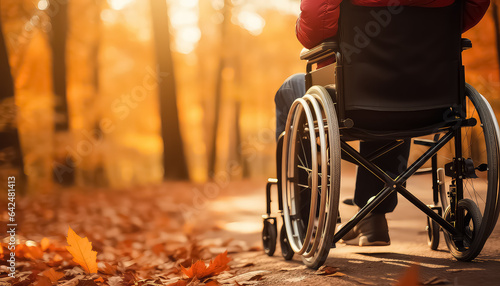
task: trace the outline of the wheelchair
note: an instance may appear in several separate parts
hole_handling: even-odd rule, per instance
[[[272,188],[277,190],[279,214],[283,221],[279,236],[282,255],[288,261],[297,253],[308,267],[315,269],[322,265],[337,242],[393,192],[397,192],[427,215],[428,245],[436,251],[442,232],[451,255],[461,261],[470,261],[478,256],[497,221],[500,201],[498,181],[500,133],[495,115],[487,100],[466,82],[461,57],[462,52],[472,47],[471,41],[461,38],[462,0],[441,8],[427,8],[403,6],[385,7],[363,7],[342,1],[338,36],[300,54],[302,60],[307,60],[306,92],[303,97],[295,100],[288,114],[285,130],[278,139],[276,157],[278,177],[269,179],[266,188],[267,209],[263,219],[262,239],[265,253],[270,256],[274,254],[278,237],[277,218],[272,216],[271,205]],[[366,169],[383,182],[385,187],[338,230],[336,225],[340,223],[339,206],[341,171],[341,159]],[[398,174],[391,176],[372,162],[406,140],[412,140],[413,145],[424,149],[423,154]],[[429,204],[422,202],[406,188],[406,181],[425,166],[429,160],[431,168],[433,202]],[[379,140],[395,140],[368,156],[363,156],[348,143],[354,141]],[[336,63],[314,70],[312,66],[333,56]],[[429,118],[429,110],[440,115]],[[376,122],[376,129],[366,121]],[[359,114],[370,114],[368,120]]]

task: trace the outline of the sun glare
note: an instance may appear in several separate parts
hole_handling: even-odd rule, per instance
[[[258,14],[254,12],[246,11],[242,11],[237,15],[237,20],[240,26],[245,29],[249,31],[251,34],[256,36],[263,32],[262,31],[265,25],[265,20]]]
[[[108,3],[112,9],[117,10],[121,10],[134,1],[132,0],[107,0]]]
[[[38,9],[44,11],[42,10],[46,10],[48,7],[48,1],[46,0],[40,0],[37,5]]]

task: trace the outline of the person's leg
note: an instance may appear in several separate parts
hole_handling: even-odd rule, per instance
[[[278,139],[280,134],[284,131],[286,123],[288,112],[294,100],[301,97],[305,94],[305,74],[295,74],[287,78],[277,92],[275,96],[276,112],[276,139]]]
[[[387,221],[385,217],[385,214],[393,211],[397,204],[397,193],[394,192],[359,223],[342,239],[349,240],[359,237],[359,246],[381,246],[390,244]],[[378,166],[390,176],[394,178],[406,169],[410,150],[411,140],[407,140],[401,145],[373,161]],[[363,167],[358,168],[354,201],[357,206],[361,208],[366,205],[370,198],[378,194],[383,188],[385,184]],[[378,141],[374,142],[360,142],[360,153],[365,157],[389,143],[392,141]]]
[[[406,140],[403,144],[374,160],[374,163],[387,173],[390,176],[394,178],[406,169],[407,165],[411,141],[412,140]],[[370,198],[379,193],[384,188],[384,183],[363,167],[358,167],[354,200],[355,204],[360,208],[364,206]],[[360,142],[360,153],[363,157],[367,156],[391,142],[392,141],[374,141],[370,142]],[[372,212],[376,213],[385,214],[393,211],[397,204],[397,194],[395,191]]]

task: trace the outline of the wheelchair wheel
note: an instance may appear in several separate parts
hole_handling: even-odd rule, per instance
[[[276,222],[274,219],[274,223],[271,223],[271,220],[264,220],[264,224],[262,232],[262,237],[264,252],[269,256],[273,256],[276,249],[277,229]]]
[[[475,242],[481,240],[479,236],[479,230],[481,229],[482,219],[481,212],[475,203],[471,200],[467,199],[459,200],[458,207],[463,215],[464,225],[463,233],[465,238],[461,241],[455,240],[452,236],[445,232],[445,240],[450,251],[455,258],[462,261],[469,261],[476,257],[477,245]],[[451,208],[448,207],[445,212],[444,217],[446,220],[451,222]]]
[[[466,232],[470,232],[473,226],[473,233],[472,240],[458,243],[452,239],[445,230],[445,236],[452,255],[459,260],[469,261],[475,258],[481,251],[487,239],[491,233],[497,221],[499,209],[498,204],[500,198],[498,192],[499,137],[498,124],[494,113],[486,99],[467,83],[465,92],[466,98],[467,118],[475,118],[478,122],[473,126],[462,127],[460,142],[457,137],[437,154],[447,153],[439,156],[449,167],[445,168],[447,182],[440,192],[441,203],[443,208],[446,212],[443,217],[452,220],[452,206],[457,205],[457,214],[463,217],[470,222],[471,226],[464,225]],[[462,167],[463,176],[459,177],[454,172],[450,163],[456,161],[455,148],[460,143],[462,147],[462,158],[457,158]],[[462,194],[459,189],[463,189]]]
[[[439,245],[440,235],[440,226],[434,221],[428,217],[427,218],[427,224],[428,244],[432,251],[433,250],[437,250]]]
[[[303,97],[296,100],[293,104],[288,115],[283,143],[282,175],[283,205],[284,222],[289,243],[293,251],[302,257],[305,264],[311,268],[317,268],[323,264],[327,257],[333,241],[338,212],[340,181],[340,138],[337,118],[332,100],[325,88],[318,86],[312,86]]]
[[[285,260],[290,260],[293,258],[294,254],[294,253],[288,241],[287,232],[286,234],[286,229],[285,225],[283,225],[280,232],[280,241],[281,251],[282,255]]]

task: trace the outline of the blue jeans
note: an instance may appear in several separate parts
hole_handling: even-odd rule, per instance
[[[276,111],[276,139],[284,131],[288,112],[294,100],[301,97],[305,94],[305,81],[304,74],[296,74],[289,77],[278,90],[275,97]],[[385,184],[364,168],[358,166],[356,182],[354,201],[357,206],[362,207],[366,204],[369,199],[377,194],[383,189]],[[405,170],[407,166],[411,142],[408,140],[401,145],[373,161],[377,165],[388,174],[392,176],[393,178]],[[392,141],[384,140],[386,141],[364,141],[360,142],[360,151],[361,155],[366,156],[379,149]],[[379,205],[373,212],[378,213],[385,213],[392,212],[397,204],[397,193],[393,192],[390,196]]]

